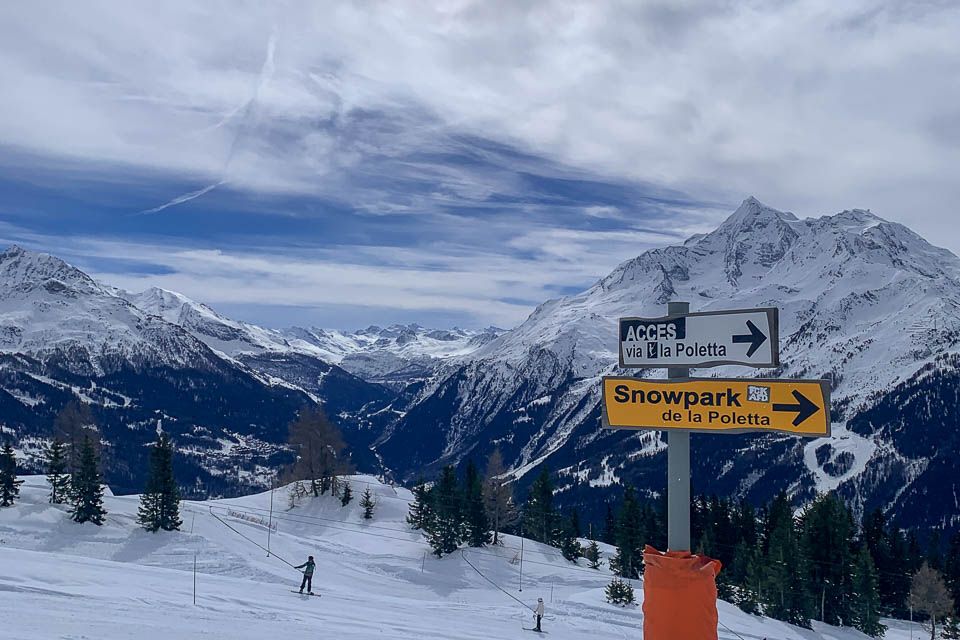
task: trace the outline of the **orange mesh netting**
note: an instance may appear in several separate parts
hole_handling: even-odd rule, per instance
[[[722,567],[720,561],[688,552],[661,552],[647,544],[644,550],[645,571],[644,576],[643,628],[645,640],[718,640],[718,621],[716,577]]]

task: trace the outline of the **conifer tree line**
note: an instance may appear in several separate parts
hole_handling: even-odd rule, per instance
[[[939,622],[949,635],[960,611],[960,533],[953,535],[944,554],[939,533],[934,531],[924,549],[915,532],[905,532],[889,523],[881,510],[874,510],[857,523],[850,509],[834,494],[823,494],[797,514],[783,492],[759,511],[746,502],[702,496],[694,499],[691,510],[692,551],[720,559],[724,567],[717,579],[719,596],[746,610],[809,628],[813,620],[854,627],[875,638],[884,635],[880,617],[909,618],[912,605],[914,618]],[[642,549],[646,543],[662,549],[666,547],[665,503],[638,499],[635,491],[627,486],[617,508],[608,507],[601,540],[617,546],[616,555],[610,559],[610,569],[621,578],[637,578],[642,572]]]
[[[107,513],[103,504],[103,483],[100,438],[92,413],[88,405],[72,400],[63,407],[54,419],[52,440],[45,449],[45,463],[48,483],[50,488],[49,499],[50,504],[65,504],[70,506],[70,515],[74,522],[81,523],[90,522],[98,526],[103,524]]]
[[[694,552],[720,559],[724,567],[718,577],[718,595],[745,610],[809,628],[815,619],[833,625],[851,626],[874,638],[883,636],[882,616],[905,619],[911,616],[943,631],[946,638],[960,636],[960,532],[952,536],[945,550],[940,535],[935,531],[923,545],[916,533],[893,526],[879,509],[857,521],[849,508],[833,493],[822,495],[797,513],[784,492],[759,510],[747,502],[703,496],[695,498],[691,507],[691,530]],[[582,547],[578,539],[585,535],[577,510],[558,508],[552,474],[544,466],[532,484],[519,514],[508,497],[510,515],[502,529],[558,548],[569,561],[585,558],[587,565],[598,570],[605,562],[593,536],[616,547],[616,553],[606,561],[614,575],[607,594],[609,602],[623,605],[633,602],[631,581],[643,574],[642,554],[645,544],[666,549],[665,501],[640,497],[632,487],[625,487],[623,497],[615,506],[609,503],[602,524],[589,527],[588,544]],[[482,508],[491,479],[481,480],[473,463],[468,464],[461,479],[450,465],[431,486],[418,481],[408,516],[410,527],[423,531],[438,558],[454,552],[462,545],[483,546],[493,541],[491,510]]]
[[[82,403],[70,402],[55,417],[53,427],[53,438],[44,451],[45,463],[50,490],[49,503],[69,505],[70,518],[78,523],[90,522],[97,525],[103,524],[106,514],[103,504],[103,492],[98,432],[88,406]],[[23,481],[17,479],[15,452],[7,442],[0,451],[0,507],[13,505],[19,496],[19,488]]]
[[[88,405],[71,401],[55,417],[53,438],[44,449],[46,476],[49,488],[48,503],[68,506],[71,519],[77,523],[104,524],[107,513],[103,501],[104,489],[98,432]],[[149,532],[178,530],[182,523],[179,516],[180,491],[174,476],[174,448],[168,436],[160,431],[158,423],[158,436],[150,455],[150,467],[138,514],[138,523]],[[22,481],[16,479],[16,460],[9,442],[0,451],[0,506],[10,506],[17,499]]]
[[[407,521],[411,528],[422,531],[437,558],[452,553],[465,544],[474,548],[501,543],[500,534],[509,529],[518,521],[510,485],[503,478],[503,464],[499,450],[494,450],[487,462],[486,473],[482,474],[473,461],[468,462],[461,479],[452,465],[445,467],[436,481],[430,487],[421,479],[413,488],[414,499],[410,506]]]

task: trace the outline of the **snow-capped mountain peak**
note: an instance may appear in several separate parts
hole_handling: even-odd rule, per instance
[[[86,274],[56,257],[48,254],[27,251],[17,245],[13,245],[0,254],[0,296],[25,295],[40,287],[52,293],[71,291],[75,293],[100,293],[100,286]]]
[[[279,332],[224,317],[205,304],[193,300],[182,294],[157,287],[153,287],[139,293],[121,292],[123,297],[142,310],[184,328],[219,353],[232,357],[242,354],[256,354],[266,352],[298,352],[316,356],[323,355],[306,343],[297,341],[295,345]]]
[[[0,352],[29,354],[42,360],[52,360],[67,369],[83,373],[108,370],[121,361],[133,363],[161,363],[204,367],[209,361],[209,354],[180,328],[145,313],[126,300],[116,295],[114,290],[99,284],[82,271],[53,256],[13,247],[0,254]]]
[[[599,423],[600,377],[617,370],[617,318],[627,316],[663,316],[668,301],[689,301],[692,312],[771,306],[779,307],[781,367],[767,376],[832,379],[835,432],[842,435],[825,444],[847,451],[842,472],[829,465],[831,454],[803,455],[804,447],[793,439],[768,436],[764,455],[749,447],[749,456],[773,456],[744,466],[732,459],[714,464],[704,457],[703,466],[729,492],[741,495],[783,488],[796,492],[844,486],[864,499],[878,481],[892,465],[905,469],[897,481],[902,487],[914,481],[926,462],[906,459],[885,445],[847,432],[844,426],[893,389],[960,349],[960,259],[904,227],[860,208],[803,220],[748,198],[716,229],[679,245],[651,250],[624,262],[584,292],[543,303],[519,326],[469,355],[453,360],[423,388],[380,449],[388,463],[413,454],[416,464],[440,466],[469,455],[479,459],[497,443],[519,477],[546,460],[551,467],[592,468],[580,478],[609,484],[611,477],[639,478],[634,456],[653,456],[662,450],[654,434],[603,433]],[[758,373],[742,367],[720,367],[693,374],[743,377]],[[775,469],[796,466],[788,485]],[[879,493],[870,500],[889,505],[890,495]],[[660,377],[664,372],[648,370],[636,374]],[[410,452],[407,442],[419,442],[417,452]],[[713,449],[734,441],[716,439]],[[871,459],[881,451],[887,457],[880,462]],[[605,460],[599,469],[593,455]]]

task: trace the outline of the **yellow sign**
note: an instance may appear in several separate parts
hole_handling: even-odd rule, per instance
[[[615,429],[678,429],[707,432],[781,432],[794,435],[821,437],[830,436],[829,382],[821,380],[743,379],[691,379],[649,380],[619,377],[604,377],[603,382],[603,426]]]

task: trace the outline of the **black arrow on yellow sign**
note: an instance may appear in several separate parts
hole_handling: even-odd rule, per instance
[[[797,404],[786,404],[774,403],[772,409],[777,412],[796,412],[797,415],[792,422],[793,426],[798,426],[818,411],[821,408],[802,394],[797,390],[793,390],[792,394],[797,401]]]
[[[746,356],[751,357],[768,338],[753,322],[748,320],[746,324],[750,334],[732,335],[732,342],[736,344],[741,343],[750,343]]]

